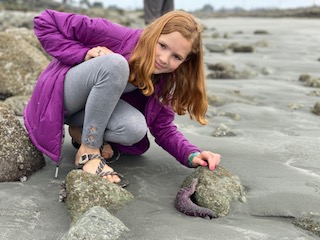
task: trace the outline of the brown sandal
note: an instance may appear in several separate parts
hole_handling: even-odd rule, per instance
[[[100,159],[100,162],[96,170],[95,174],[102,177],[110,175],[116,175],[122,180],[119,182],[114,184],[120,185],[118,186],[123,187],[124,187],[128,185],[129,183],[129,181],[124,178],[123,175],[114,171],[103,171],[104,166],[107,164],[105,159],[99,154],[83,154],[80,158],[79,162],[77,166],[78,169],[82,169],[85,164],[89,161],[95,159]]]

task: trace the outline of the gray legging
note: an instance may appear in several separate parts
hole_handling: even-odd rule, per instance
[[[118,54],[113,53],[91,59],[80,64],[72,68],[67,72],[64,84],[64,105],[67,115],[64,122],[69,125],[82,127],[82,143],[92,148],[99,148],[103,143],[108,141],[118,143],[129,146],[140,141],[145,136],[147,129],[145,118],[141,112],[126,102],[120,99],[121,93],[133,91],[137,88],[128,83],[129,69],[128,63],[124,57]]]

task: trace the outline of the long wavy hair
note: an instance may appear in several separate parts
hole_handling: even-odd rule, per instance
[[[204,126],[207,122],[205,116],[208,106],[205,83],[203,56],[203,50],[201,32],[202,30],[200,24],[196,21],[192,15],[184,11],[178,10],[167,13],[156,20],[144,29],[138,42],[129,60],[130,71],[129,82],[138,87],[144,95],[149,96],[154,93],[154,83],[158,82],[153,80],[165,78],[166,80],[161,93],[158,97],[162,98],[162,102],[167,105],[171,105],[173,111],[180,115],[184,115],[187,111],[191,119],[195,119]],[[173,72],[163,74],[153,75],[155,60],[155,53],[156,45],[161,34],[169,34],[177,31],[186,39],[192,43],[192,49],[185,61]]]

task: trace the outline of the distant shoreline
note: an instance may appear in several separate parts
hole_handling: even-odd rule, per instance
[[[198,9],[194,11],[189,11],[197,17],[200,18],[207,18],[236,17],[253,17],[276,18],[320,18],[320,6],[304,7],[286,9],[270,8],[262,8],[258,9],[246,10],[241,8],[225,9],[214,10],[211,5],[205,5],[202,9]],[[94,4],[89,7],[76,7],[68,4],[64,4],[49,0],[38,0],[31,4],[27,2],[14,3],[4,0],[0,0],[0,11],[8,10],[17,11],[29,12],[30,11],[34,12],[41,11],[47,8],[56,10],[60,11],[80,13],[86,13],[87,11],[92,12],[89,10],[93,10],[114,11],[118,11],[122,13],[129,12],[141,12],[143,15],[143,9],[129,10],[122,9],[115,6],[104,7],[98,2]]]

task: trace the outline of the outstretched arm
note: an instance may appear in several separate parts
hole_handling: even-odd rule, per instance
[[[207,166],[212,170],[219,164],[220,160],[220,155],[209,151],[202,151],[197,147],[190,143],[185,137],[177,128],[173,123],[174,117],[174,113],[171,108],[162,106],[160,111],[155,118],[150,127],[150,131],[155,138],[156,143],[173,156],[182,164],[188,167]]]

